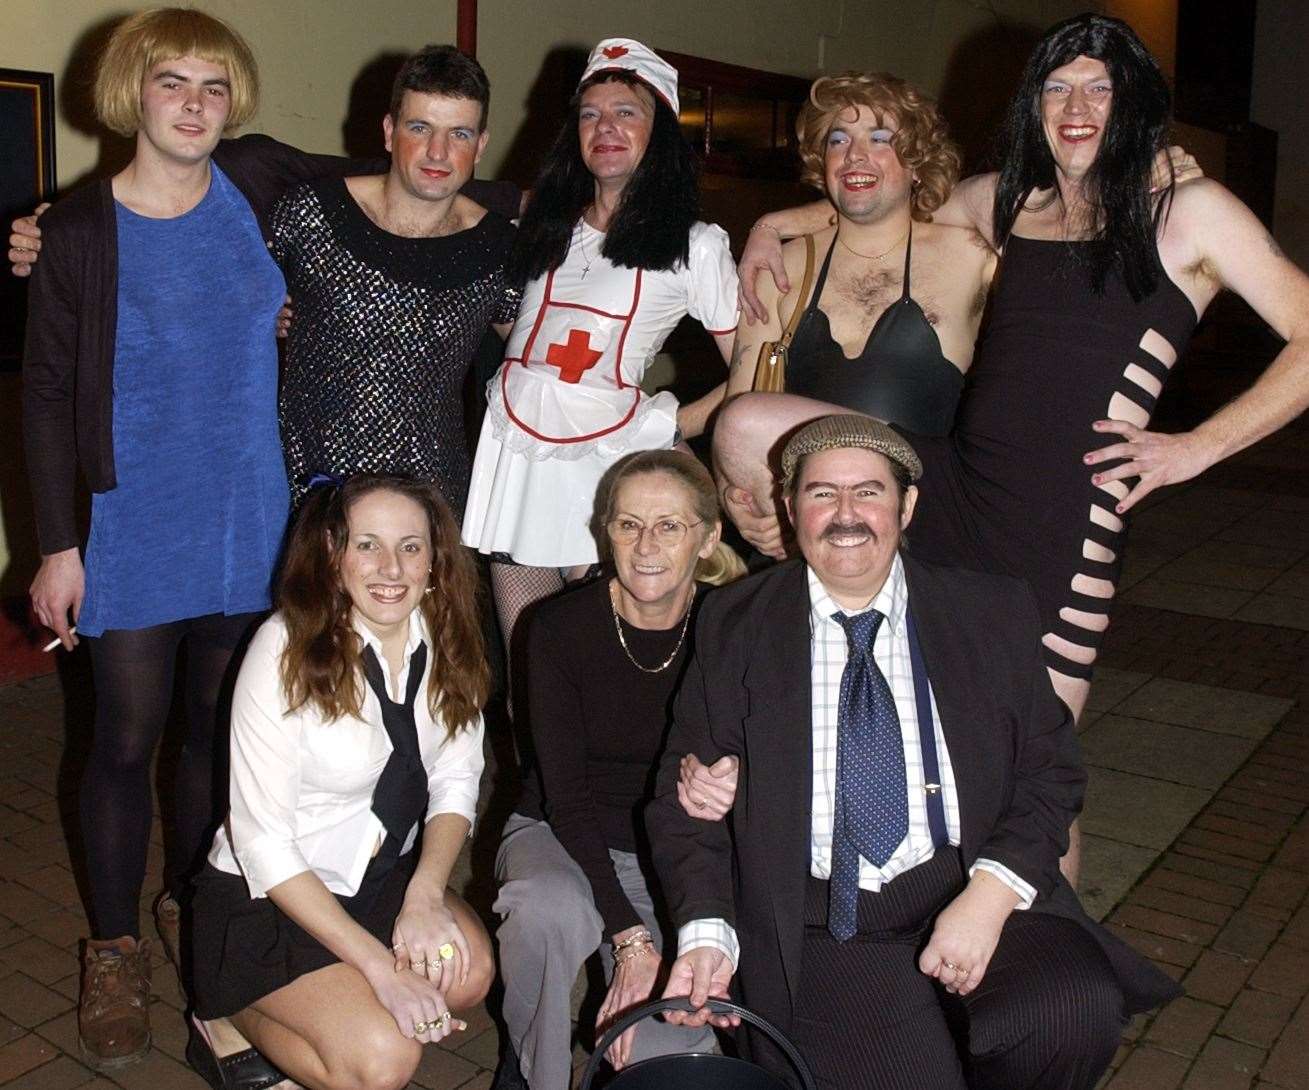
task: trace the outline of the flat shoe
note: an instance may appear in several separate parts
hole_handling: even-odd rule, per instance
[[[189,1025],[189,1036],[185,1057],[195,1071],[215,1090],[266,1090],[285,1080],[287,1076],[274,1066],[256,1049],[252,1047],[221,1058],[217,1057],[208,1041],[196,1024],[193,1015]]]

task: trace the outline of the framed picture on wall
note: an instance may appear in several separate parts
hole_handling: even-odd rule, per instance
[[[9,223],[15,215],[27,213],[40,201],[51,199],[56,189],[54,140],[54,76],[50,73],[0,68],[0,148],[4,149],[0,159],[0,226],[7,237]],[[0,270],[0,370],[17,369],[21,357],[26,283],[9,275],[7,266]]]

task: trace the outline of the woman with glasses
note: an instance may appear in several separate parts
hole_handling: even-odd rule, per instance
[[[709,584],[726,582],[742,572],[739,560],[719,542],[721,528],[713,481],[696,458],[676,450],[633,453],[618,463],[602,483],[597,513],[613,559],[613,577],[596,580],[539,606],[527,630],[529,712],[543,798],[524,800],[508,821],[496,861],[500,890],[493,909],[504,917],[498,935],[505,991],[503,1013],[526,1085],[538,1090],[567,1086],[571,1067],[570,992],[583,962],[599,948],[610,987],[597,1019],[597,1030],[651,996],[663,966],[665,933],[655,912],[654,870],[642,853],[643,817],[665,732],[669,702],[688,655],[696,610]],[[667,1052],[701,1050],[713,1044],[711,1030],[676,1027],[652,1020],[622,1036],[609,1055],[615,1067]],[[517,1084],[502,1069],[501,1087]]]

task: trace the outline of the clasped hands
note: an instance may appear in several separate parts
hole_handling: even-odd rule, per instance
[[[391,952],[392,964],[370,981],[379,999],[395,1019],[402,1036],[422,1042],[435,1042],[454,1032],[465,1030],[467,1024],[450,1013],[445,997],[452,987],[465,982],[471,962],[471,952],[453,914],[440,896],[410,891],[393,928]]]

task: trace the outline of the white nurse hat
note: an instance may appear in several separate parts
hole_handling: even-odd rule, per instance
[[[673,67],[642,43],[627,38],[610,38],[602,41],[593,49],[579,85],[598,73],[621,70],[633,73],[673,110],[674,116],[679,113],[678,73]]]

